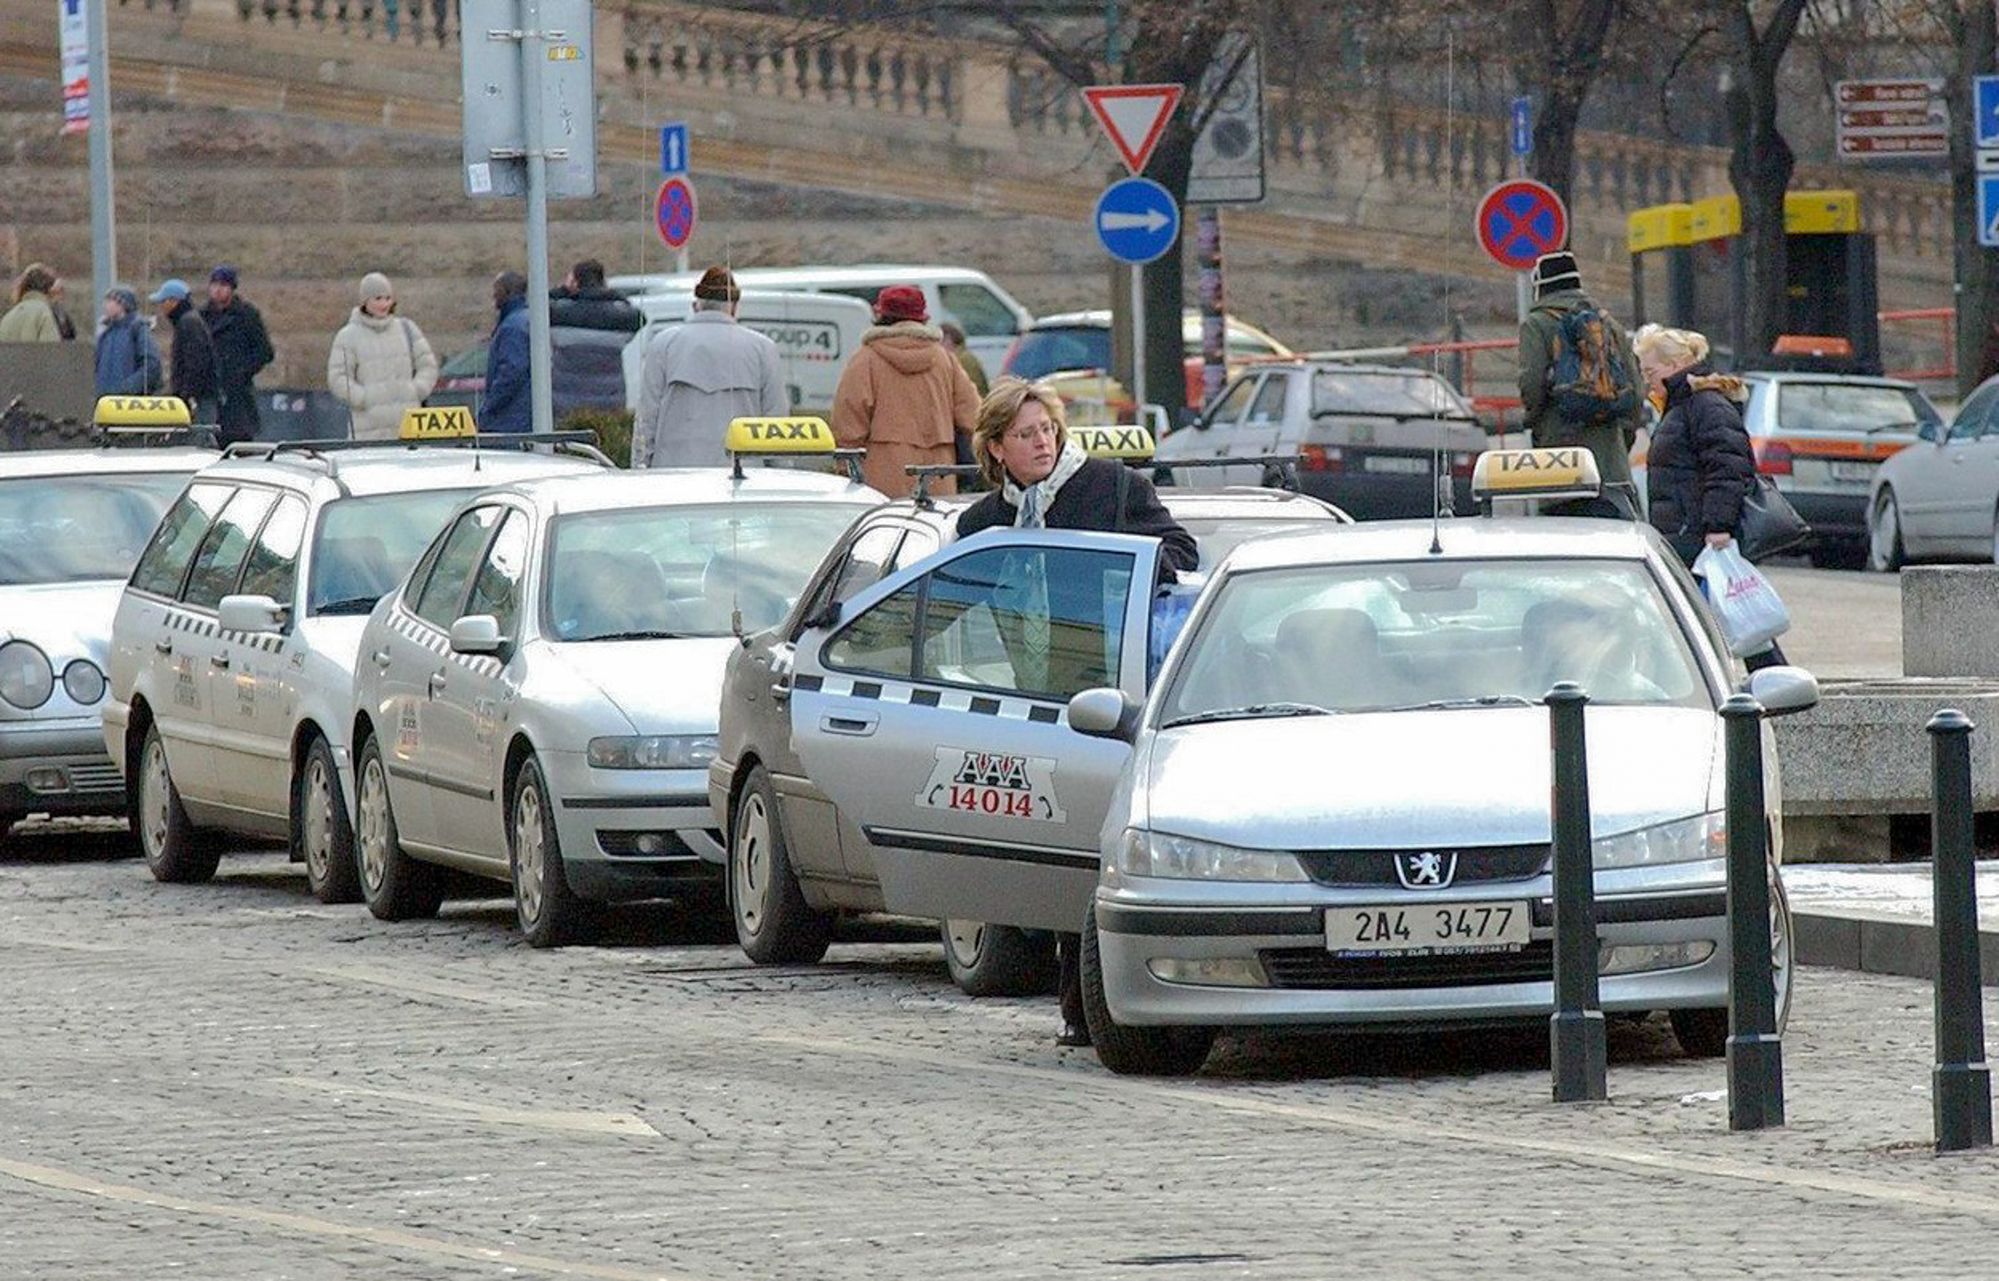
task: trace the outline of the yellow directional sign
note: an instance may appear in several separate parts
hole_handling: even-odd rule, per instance
[[[725,438],[725,450],[735,454],[823,454],[832,452],[837,445],[832,431],[823,419],[815,417],[791,417],[775,418],[741,417],[730,421]]]
[[[1069,434],[1089,456],[1127,461],[1145,461],[1154,457],[1155,443],[1150,431],[1141,426],[1073,426],[1068,429]]]
[[[455,439],[476,435],[476,428],[470,411],[462,405],[432,408],[418,407],[406,411],[400,423],[399,437],[404,440]]]
[[[190,425],[191,418],[186,403],[178,397],[110,395],[98,398],[92,419],[96,426],[108,428],[131,427],[159,428]]]

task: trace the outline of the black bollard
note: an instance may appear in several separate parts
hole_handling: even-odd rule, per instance
[[[1550,1029],[1552,1093],[1556,1102],[1591,1101],[1607,1099],[1605,1023],[1599,1005],[1599,948],[1594,916],[1593,857],[1584,718],[1588,695],[1574,682],[1557,683],[1544,699],[1550,710],[1552,766],[1551,810],[1554,913],[1554,1006]]]
[[[1727,903],[1731,956],[1729,997],[1731,1034],[1727,1041],[1727,1070],[1730,1128],[1737,1131],[1785,1125],[1781,1041],[1776,1029],[1776,1004],[1772,957],[1768,858],[1762,744],[1763,706],[1746,693],[1729,697],[1720,710],[1726,726]]]
[[[1937,953],[1934,990],[1936,1065],[1932,1076],[1936,1150],[1940,1153],[1991,1146],[1993,1136],[1989,1069],[1986,1063],[1974,859],[1970,748],[1971,721],[1959,710],[1940,710],[1926,725],[1933,746],[1933,895]]]

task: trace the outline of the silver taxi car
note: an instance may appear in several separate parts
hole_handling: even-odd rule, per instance
[[[930,839],[906,833],[930,819],[982,838],[1019,864],[1094,862],[1095,829],[1123,752],[1079,739],[1062,727],[1062,706],[1079,672],[1028,672],[1010,657],[1008,633],[1021,613],[1008,576],[1045,573],[1072,582],[1076,644],[1102,651],[1088,672],[1122,674],[1138,696],[1162,647],[1154,632],[1171,621],[1154,610],[1155,545],[1148,539],[1057,531],[995,531],[953,543],[956,518],[969,499],[915,499],[885,505],[858,522],[820,566],[793,614],[731,655],[722,698],[720,748],[708,777],[715,824],[729,834],[729,894],[739,942],[752,960],[769,964],[813,962],[825,954],[838,913],[888,911],[940,920],[952,978],[973,995],[1021,994],[1052,983],[1052,940],[1016,929],[1075,929],[1058,914],[1029,909],[1027,919],[938,911],[902,873]],[[1159,497],[1199,543],[1204,565],[1247,538],[1349,523],[1343,512],[1315,499],[1281,490],[1164,488]],[[1018,765],[1013,790],[974,783],[975,761]],[[1074,747],[1059,796],[1040,775],[1057,743]],[[1091,445],[1094,429],[1071,429],[1099,457],[1119,451]],[[1123,453],[1144,458],[1150,442]]]
[[[722,847],[708,812],[705,773],[715,751],[717,697],[724,663],[748,633],[769,627],[791,611],[825,549],[884,496],[854,480],[806,471],[710,468],[542,480],[494,489],[466,505],[368,621],[350,703],[358,773],[357,828],[362,891],[373,914],[387,921],[432,915],[444,898],[446,867],[512,884],[520,928],[534,946],[562,945],[587,933],[596,903],[667,897],[708,899],[718,920]]]
[[[355,901],[360,894],[351,850],[349,729],[353,673],[366,614],[396,583],[467,493],[512,479],[604,470],[607,460],[573,436],[547,443],[557,454],[525,452],[514,437],[502,442],[454,439],[432,443],[298,442],[240,445],[195,477],[161,523],[116,603],[101,740],[131,785],[139,844],[153,874],[162,881],[204,882],[217,870],[225,833],[287,841],[321,902]]]
[[[1075,731],[1135,747],[1103,823],[1103,857],[1081,949],[1085,1009],[1100,1059],[1116,1072],[1179,1073],[1197,1069],[1220,1027],[1368,1024],[1462,1025],[1547,1015],[1553,1006],[1547,689],[1566,679],[1585,686],[1603,1010],[1668,1013],[1684,1050],[1718,1055],[1728,1032],[1722,703],[1742,677],[1691,577],[1649,526],[1600,520],[1512,519],[1364,524],[1337,538],[1309,536],[1245,545],[1213,577],[1149,699],[1140,705],[1120,686],[1080,694],[1067,709]],[[1780,783],[1769,727],[1764,727],[1779,1014],[1788,1008],[1790,925],[1775,867],[1781,856]],[[1748,685],[1773,715],[1804,709],[1818,697],[1810,674],[1782,666],[1755,672]],[[960,857],[950,875],[969,906],[997,898],[994,880]]]
[[[124,779],[115,759],[106,755],[101,726],[109,637],[121,587],[165,512],[193,474],[218,456],[214,450],[182,443],[147,448],[109,437],[104,447],[0,453],[0,841],[15,823],[32,814],[113,816],[127,813]]]

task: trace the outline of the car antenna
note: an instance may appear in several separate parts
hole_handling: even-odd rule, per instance
[[[1433,404],[1436,438],[1431,461],[1432,495],[1432,535],[1428,553],[1442,556],[1441,533],[1442,508],[1447,501],[1454,503],[1454,495],[1446,462],[1448,451],[1448,434],[1436,383],[1441,377],[1439,352],[1433,349],[1429,354],[1432,379],[1428,385]],[[1454,144],[1455,74],[1455,31],[1447,28],[1446,117],[1445,153],[1449,155]],[[1444,285],[1444,322],[1448,335],[1451,316],[1451,281],[1446,275]],[[1456,218],[1456,189],[1453,183],[1449,199],[1452,220]]]

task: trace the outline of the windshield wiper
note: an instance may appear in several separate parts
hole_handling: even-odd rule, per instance
[[[1539,705],[1533,700],[1517,695],[1486,695],[1473,697],[1439,699],[1391,707],[1385,710],[1393,712],[1424,710],[1478,708],[1506,706],[1534,707]]]
[[[1339,714],[1333,710],[1315,705],[1290,702],[1253,704],[1235,708],[1217,709],[1185,716],[1166,722],[1163,728],[1172,728],[1199,723],[1232,720],[1329,715]]]
[[[381,599],[380,595],[374,596],[356,597],[319,604],[314,612],[320,615],[349,615],[370,613]]]
[[[596,634],[568,639],[575,642],[614,641],[658,640],[684,639],[690,638],[691,634],[687,633],[656,629],[654,630],[634,630]]]

